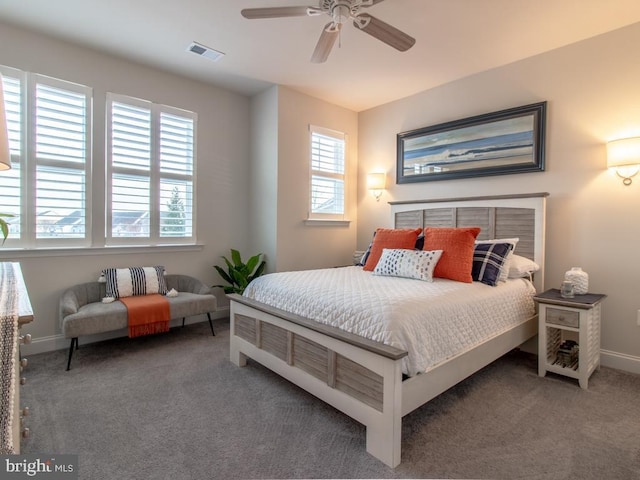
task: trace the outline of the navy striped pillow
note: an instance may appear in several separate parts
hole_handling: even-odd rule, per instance
[[[498,284],[501,268],[513,247],[513,243],[488,243],[486,244],[476,244],[474,248],[472,275],[473,280],[492,286],[496,286]]]

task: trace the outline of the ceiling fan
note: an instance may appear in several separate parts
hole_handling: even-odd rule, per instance
[[[305,16],[317,16],[323,14],[330,16],[332,20],[324,26],[311,58],[313,63],[322,63],[326,61],[345,22],[352,20],[355,27],[394,48],[400,51],[406,51],[415,44],[415,39],[407,34],[367,13],[361,11],[385,0],[319,0],[319,6],[305,6],[253,8],[244,9],[241,12],[242,16],[248,19],[260,19]]]

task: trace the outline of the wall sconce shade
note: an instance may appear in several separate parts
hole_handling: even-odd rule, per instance
[[[9,146],[9,142],[5,109],[3,85],[2,75],[0,75],[0,170],[7,170],[11,168],[11,159]]]
[[[640,170],[640,137],[632,137],[611,141],[607,143],[607,166],[614,169],[619,176],[623,178],[624,185],[630,185],[632,181],[631,177],[635,176]]]
[[[385,173],[369,173],[367,176],[367,187],[372,193],[376,199],[378,202],[386,186],[386,182]]]

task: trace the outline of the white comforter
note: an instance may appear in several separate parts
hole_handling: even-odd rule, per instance
[[[408,351],[408,356],[403,359],[403,373],[411,376],[430,369],[451,357],[468,350],[488,339],[526,321],[535,313],[533,298],[535,289],[527,279],[513,279],[494,287],[477,282],[467,284],[438,278],[432,283],[411,279],[378,276],[354,266],[348,267],[269,274],[254,280],[245,291],[243,295],[261,302],[355,334]]]

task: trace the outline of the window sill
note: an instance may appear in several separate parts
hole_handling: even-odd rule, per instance
[[[350,220],[341,220],[319,219],[306,219],[303,223],[307,226],[332,226],[347,227],[351,224]]]
[[[118,254],[118,255],[127,254],[153,253],[201,251],[205,245],[199,244],[175,244],[173,245],[137,245],[98,247],[87,247],[83,248],[71,247],[56,248],[50,247],[27,249],[2,249],[2,259],[7,259],[48,257],[67,257]]]

